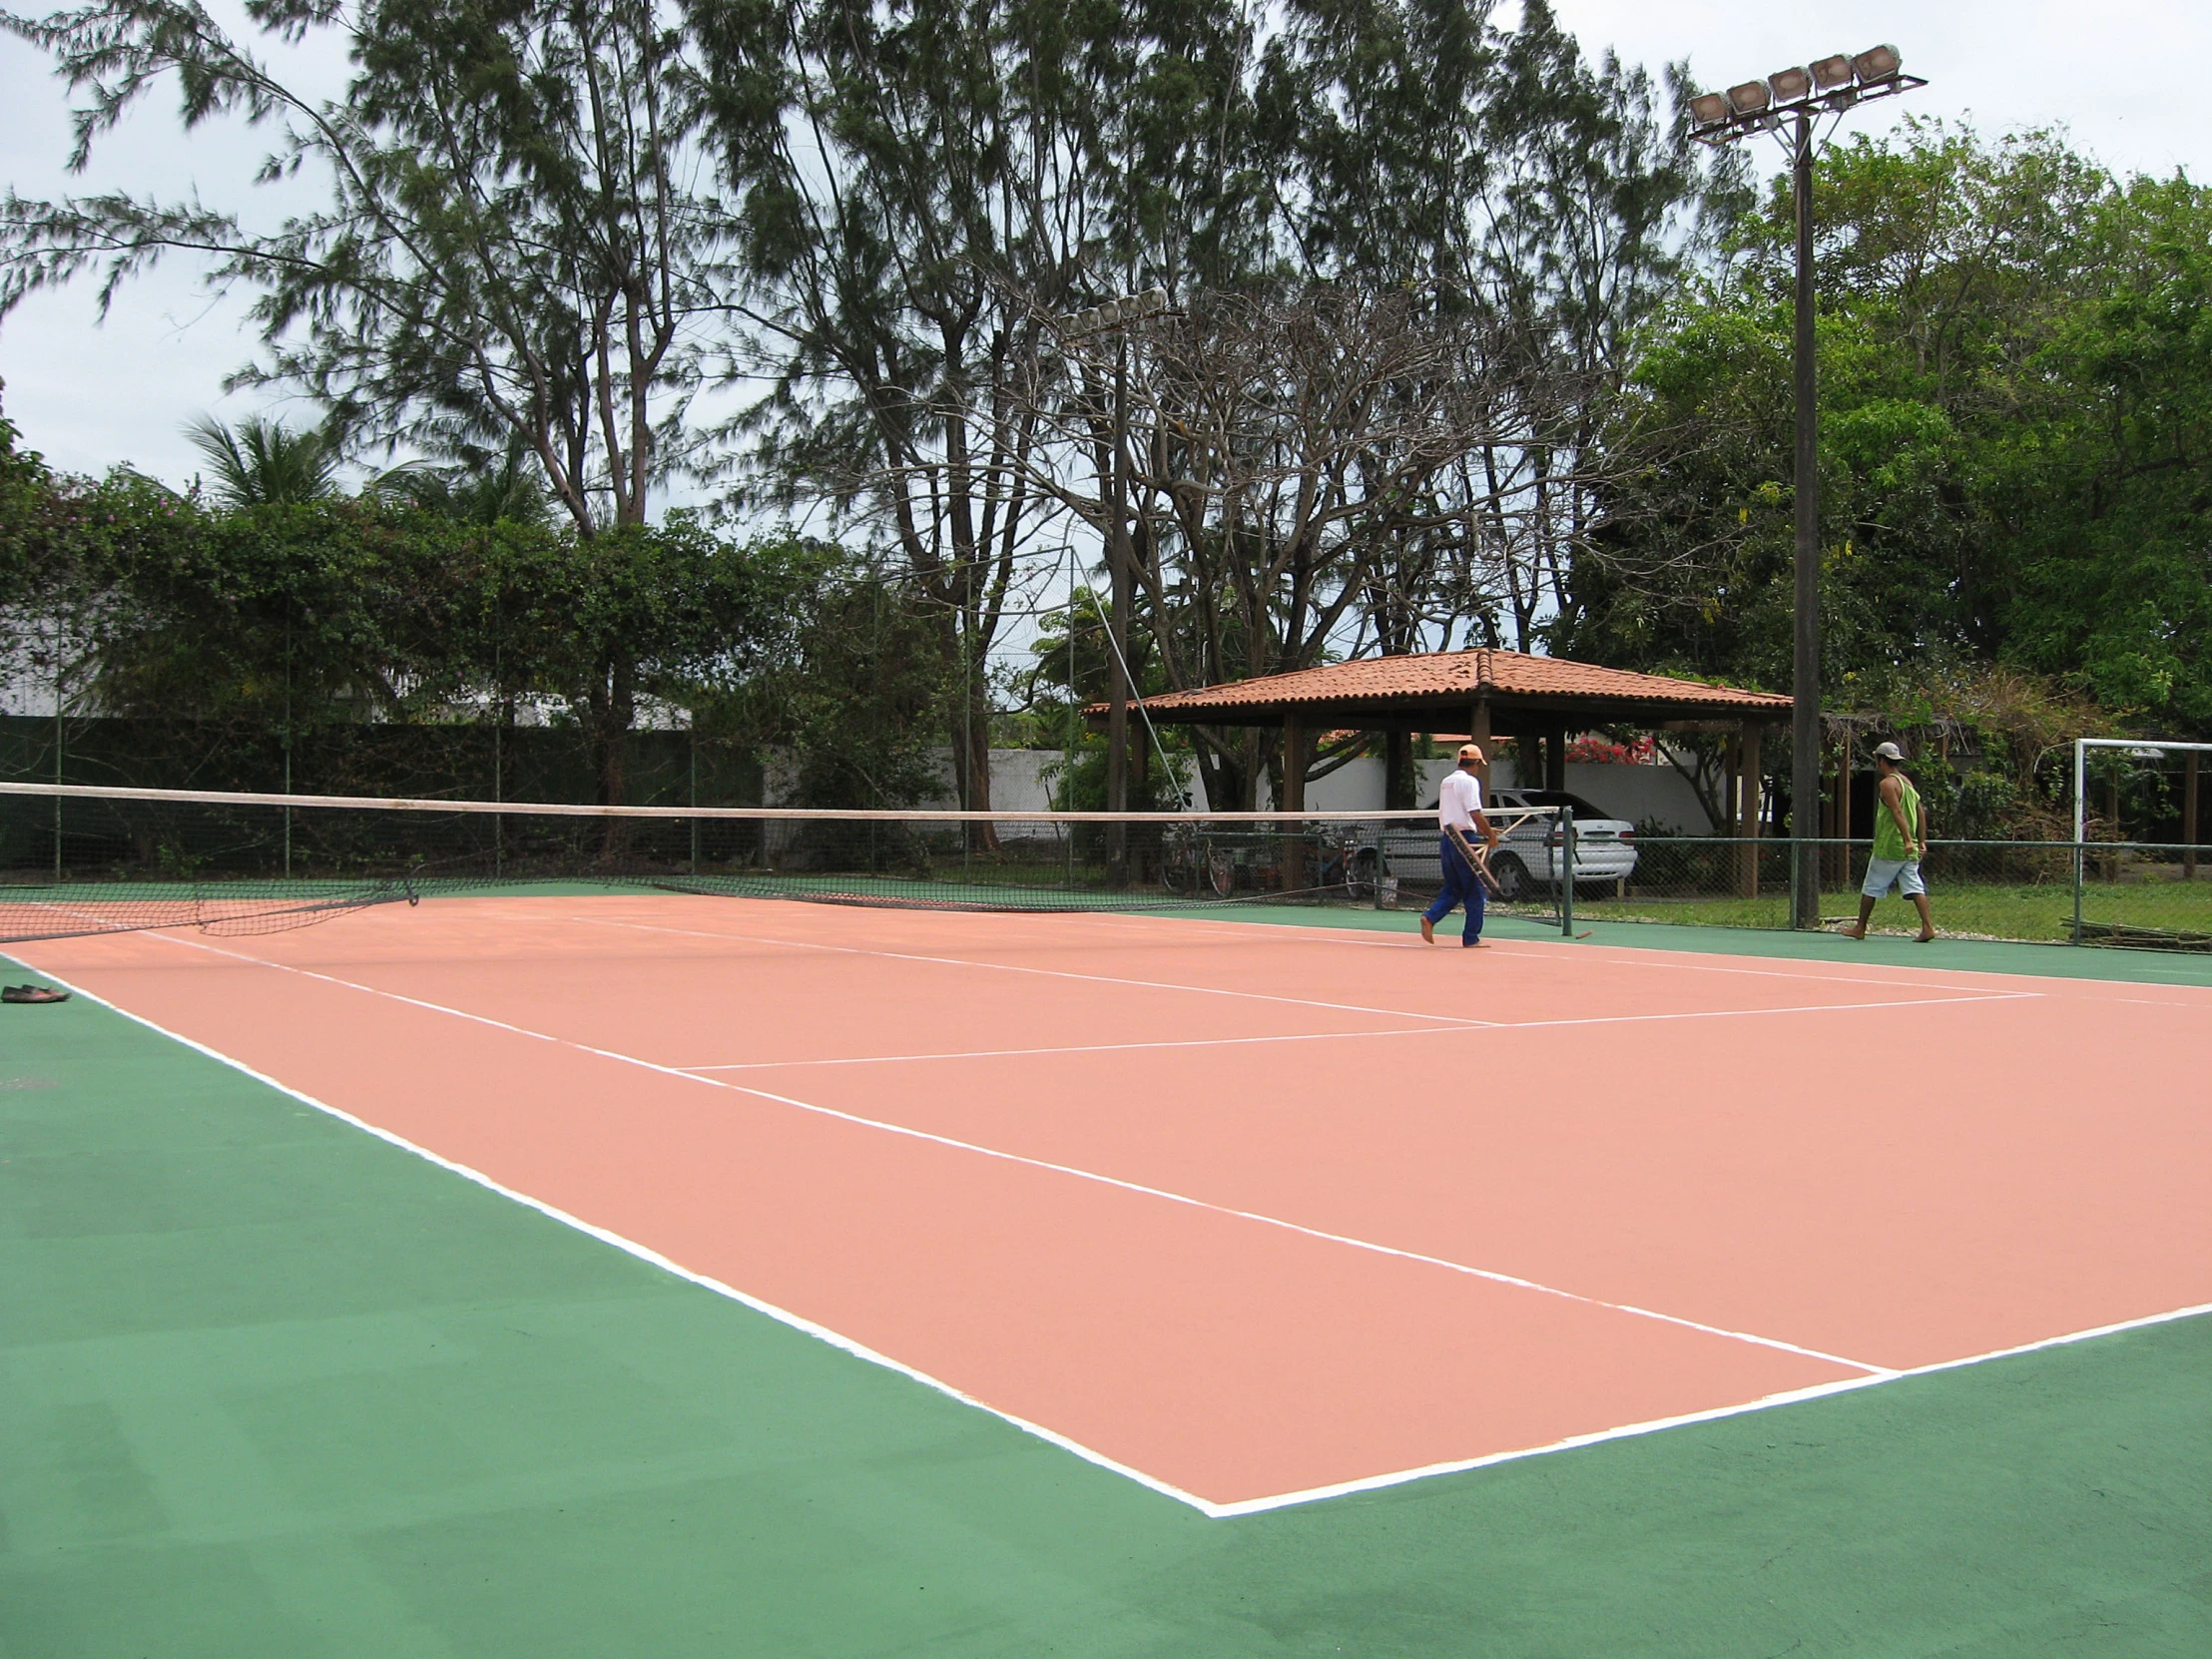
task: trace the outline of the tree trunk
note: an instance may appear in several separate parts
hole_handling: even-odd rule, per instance
[[[584,711],[588,745],[597,784],[598,804],[613,806],[627,803],[627,739],[635,719],[635,666],[625,653],[619,653],[603,663],[588,692]],[[627,844],[627,826],[621,819],[607,819],[601,853],[610,859],[620,854]]]

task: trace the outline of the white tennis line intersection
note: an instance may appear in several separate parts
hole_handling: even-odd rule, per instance
[[[2195,1305],[1915,1368],[1887,1369],[1620,1305],[1596,1305],[1824,1360],[1865,1373],[1861,1376],[1694,1412],[1626,1424],[1537,1445],[1391,1471],[1339,1483],[1226,1503],[1211,1501],[1000,1407],[789,1310],[683,1266],[647,1246],[609,1231],[283,1083],[223,1052],[109,1001],[48,970],[44,975],[85,998],[327,1115],[565,1225],[851,1355],[923,1384],[1090,1462],[1218,1519],[1249,1515],[1334,1497],[1738,1415],[2212,1314],[2212,1303]],[[1222,1209],[1187,1198],[855,1116],[574,1043],[475,1014],[193,940],[157,933],[159,937],[255,965],[302,975],[540,1040],[818,1113],[1014,1162],[1029,1163],[1205,1209]],[[1443,1261],[1305,1228],[1255,1214],[1224,1210],[1263,1223],[1578,1301],[1595,1300]]]

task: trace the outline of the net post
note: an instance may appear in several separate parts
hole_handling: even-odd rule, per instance
[[[1568,805],[1560,808],[1561,830],[1560,911],[1562,936],[1571,940],[1574,933],[1574,904],[1576,853],[1576,841],[1573,811]]]

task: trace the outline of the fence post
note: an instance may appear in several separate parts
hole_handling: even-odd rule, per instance
[[[2084,843],[2077,839],[2073,845],[2072,870],[2072,918],[2070,942],[2076,945],[2083,943],[2082,922],[2084,867]]]
[[[2183,854],[2183,879],[2195,879],[2198,859],[2200,787],[2200,752],[2192,748],[2184,757],[2183,823],[2182,827]]]
[[[1572,807],[1561,807],[1562,834],[1560,880],[1560,899],[1562,936],[1572,939],[1574,931],[1574,916],[1573,912],[1576,863],[1576,843]]]

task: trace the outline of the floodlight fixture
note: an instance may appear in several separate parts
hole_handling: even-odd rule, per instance
[[[1726,122],[1731,112],[1727,96],[1719,93],[1705,93],[1692,98],[1689,106],[1694,127],[1701,129],[1718,126]]]
[[[1059,323],[1061,334],[1070,339],[1100,332],[1162,312],[1168,308],[1169,296],[1165,288],[1155,287],[1135,294],[1125,296],[1063,316]]]
[[[1894,45],[1883,44],[1858,54],[1853,61],[1853,67],[1857,78],[1862,85],[1876,85],[1896,80],[1902,72],[1902,57]]]
[[[1807,68],[1795,67],[1774,72],[1767,81],[1777,104],[1790,104],[1802,101],[1812,93],[1813,79]]]
[[[1810,66],[1810,73],[1817,91],[1825,94],[1840,88],[1850,88],[1855,78],[1852,56],[1846,54],[1838,54],[1816,60]]]
[[[1767,110],[1772,101],[1770,90],[1764,81],[1750,81],[1730,88],[1726,95],[1732,111],[1738,117],[1755,115]]]

